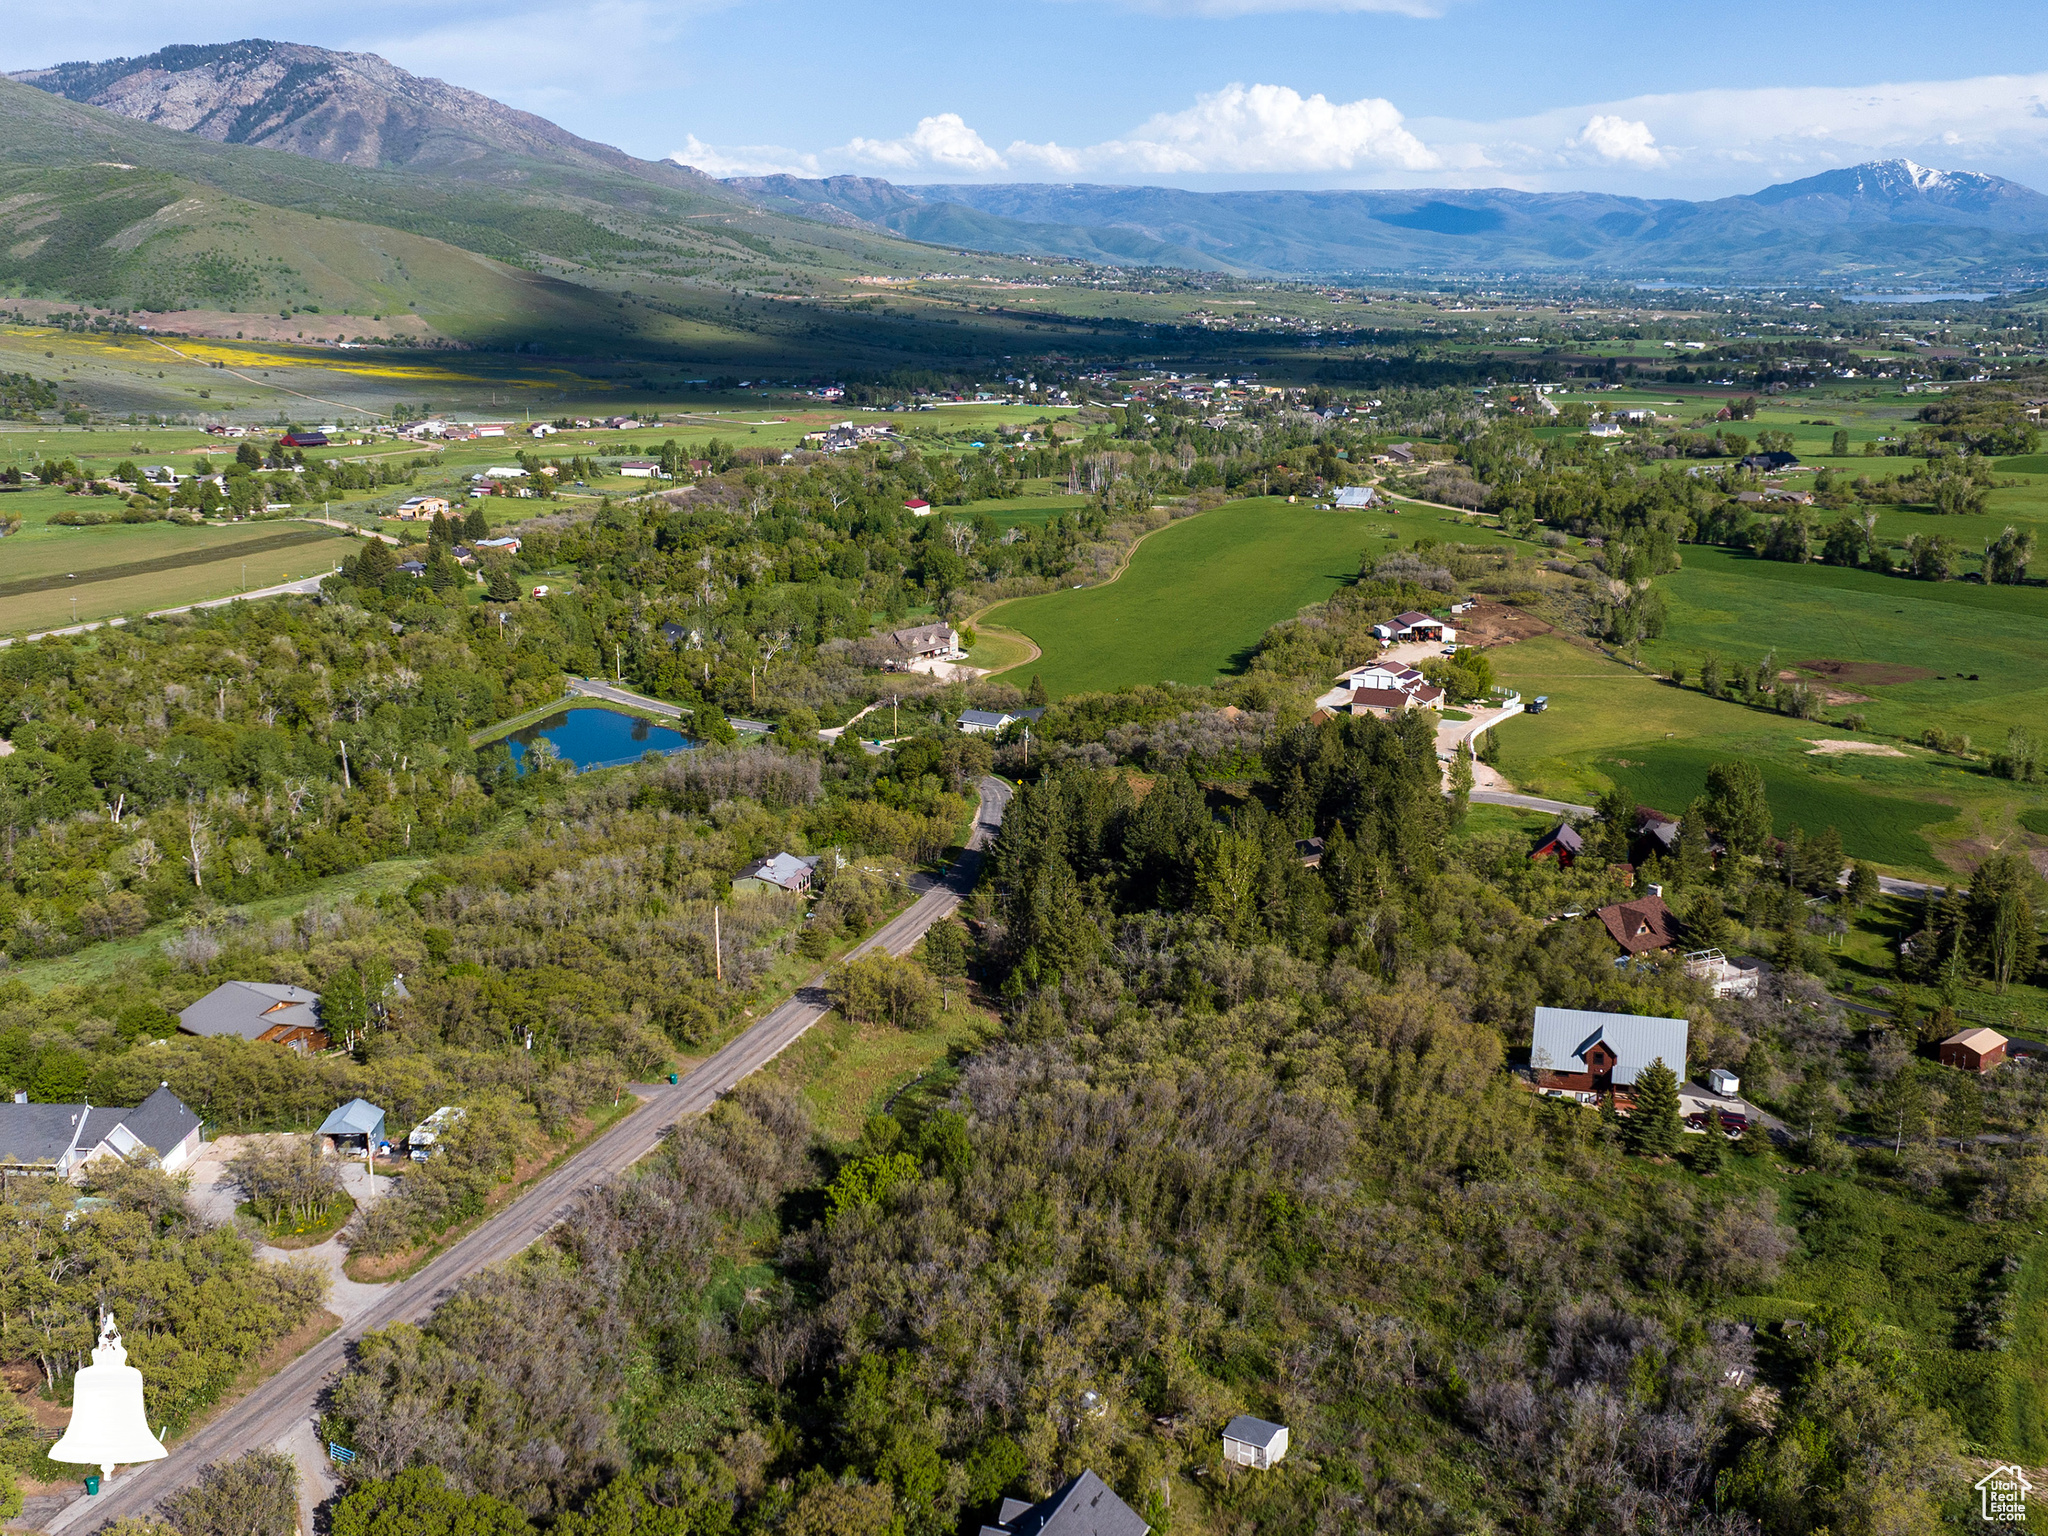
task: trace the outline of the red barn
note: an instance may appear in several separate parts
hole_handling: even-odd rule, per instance
[[[2007,1038],[1990,1028],[1980,1027],[1960,1032],[1942,1041],[1939,1048],[1940,1059],[1944,1065],[1981,1074],[1989,1072],[2006,1058]]]

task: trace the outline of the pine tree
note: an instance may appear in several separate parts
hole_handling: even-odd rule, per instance
[[[1049,702],[1049,696],[1040,676],[1034,673],[1027,694],[1027,702],[1032,707],[1046,707]]]
[[[472,502],[463,524],[463,535],[472,542],[490,537],[490,524],[480,502]]]
[[[1708,818],[1734,853],[1747,856],[1762,853],[1772,832],[1772,818],[1761,773],[1752,762],[1742,761],[1712,764],[1706,786]]]
[[[1629,1119],[1629,1138],[1635,1154],[1645,1157],[1667,1157],[1677,1149],[1682,1131],[1680,1118],[1677,1074],[1659,1056],[1639,1074],[1635,1085],[1633,1106]]]
[[[379,586],[395,571],[397,563],[389,545],[380,538],[371,538],[354,561],[354,578],[361,586]]]
[[[1472,755],[1468,742],[1461,741],[1458,745],[1451,768],[1451,797],[1450,818],[1453,824],[1462,824],[1467,814],[1475,778]]]
[[[519,599],[518,583],[510,571],[501,567],[491,575],[487,590],[488,600],[495,602],[513,602]]]
[[[1679,843],[1676,855],[1676,880],[1679,885],[1689,888],[1707,879],[1714,872],[1709,828],[1710,818],[1708,803],[1704,797],[1698,797],[1688,806],[1681,819]]]
[[[1690,1139],[1688,1150],[1688,1161],[1693,1171],[1703,1177],[1711,1177],[1721,1172],[1726,1160],[1727,1140],[1720,1127],[1718,1112],[1709,1108],[1706,1117],[1707,1122],[1704,1134]]]

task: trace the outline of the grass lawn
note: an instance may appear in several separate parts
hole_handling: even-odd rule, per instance
[[[951,1073],[951,1064],[1001,1030],[995,1018],[967,1001],[956,987],[951,1006],[931,1030],[905,1031],[887,1025],[857,1026],[835,1013],[822,1020],[780,1057],[771,1069],[783,1082],[799,1086],[811,1106],[820,1133],[838,1143],[856,1141],[867,1118],[882,1111],[892,1096],[915,1082],[922,1091],[938,1076]]]
[[[976,624],[976,642],[968,651],[969,664],[992,672],[1000,672],[1016,666],[1032,657],[1031,643],[1022,636],[1009,631]]]
[[[1048,523],[1063,514],[1077,512],[1090,504],[1091,497],[1059,494],[1026,494],[1014,498],[983,500],[938,509],[944,516],[965,517],[986,514],[1000,527],[1020,526],[1035,527]]]
[[[332,530],[284,518],[198,526],[158,522],[71,527],[49,521],[67,509],[119,510],[119,498],[72,497],[58,490],[37,488],[0,497],[0,515],[18,515],[22,525],[0,545],[0,632],[20,632],[123,613],[134,613],[233,595],[245,584],[251,589],[329,572],[346,550]]]
[[[1014,600],[989,609],[988,618],[1037,642],[1045,654],[1033,667],[1054,697],[1166,680],[1198,685],[1238,669],[1266,629],[1351,581],[1369,541],[1388,520],[1372,513],[1328,510],[1267,498],[1235,502],[1167,526],[1143,541],[1120,579],[1099,586]]]

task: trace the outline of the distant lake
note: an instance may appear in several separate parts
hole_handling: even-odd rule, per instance
[[[523,762],[530,745],[541,738],[550,741],[561,758],[574,765],[579,771],[635,763],[647,753],[667,754],[696,747],[697,743],[678,731],[620,711],[594,705],[572,707],[549,716],[512,734],[507,741],[517,771],[523,772]]]
[[[1981,292],[1903,292],[1899,293],[1872,293],[1843,295],[1847,302],[1865,304],[1908,304],[1946,302],[1976,302],[2000,297],[1997,293]]]

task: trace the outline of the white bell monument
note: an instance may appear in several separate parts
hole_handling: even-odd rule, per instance
[[[100,1341],[93,1351],[93,1363],[75,1373],[73,1413],[66,1432],[47,1452],[51,1460],[99,1466],[107,1480],[111,1481],[114,1467],[161,1459],[170,1453],[149,1427],[143,1399],[142,1373],[127,1363],[127,1354],[111,1316],[103,1314]]]

